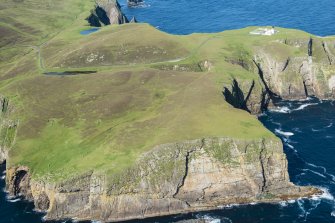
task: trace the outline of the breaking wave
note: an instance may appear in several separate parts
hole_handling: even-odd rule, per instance
[[[288,107],[284,106],[285,107],[281,107],[273,108],[269,109],[270,112],[285,113],[289,113],[291,111]]]
[[[270,112],[281,113],[287,114],[295,111],[299,111],[304,109],[310,106],[317,105],[320,103],[306,103],[299,105],[299,107],[294,108],[294,105],[291,103],[290,103],[286,106],[278,106],[274,108],[269,109]]]
[[[8,200],[8,202],[15,203],[22,200],[20,199],[22,198],[15,198],[17,199],[12,199]]]
[[[294,135],[294,133],[290,132],[286,132],[279,129],[275,129],[275,131],[276,133],[281,135],[285,137],[289,137]]]
[[[208,214],[203,214],[205,215],[199,214],[197,214],[196,217],[198,219],[204,220],[205,222],[206,223],[232,223],[232,220],[226,217],[222,217],[212,216]]]

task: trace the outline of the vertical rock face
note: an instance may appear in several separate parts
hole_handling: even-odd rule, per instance
[[[272,201],[310,195],[318,191],[308,187],[297,187],[290,183],[287,171],[287,161],[280,141],[275,139],[248,141],[223,138],[210,138],[158,146],[146,154],[131,168],[121,173],[111,176],[91,172],[63,183],[53,184],[44,180],[28,180],[29,173],[25,167],[11,168],[7,171],[8,191],[12,194],[22,193],[34,200],[36,209],[47,211],[47,219],[77,218],[107,221],[116,221],[154,216],[166,215],[199,210],[213,209],[220,205],[262,201]]]
[[[129,23],[137,23],[138,22],[136,18],[135,19],[135,15],[134,18],[133,16]]]
[[[17,126],[17,122],[13,121],[9,119],[9,115],[12,109],[7,98],[0,96],[0,164],[4,162],[7,159],[8,155],[8,150],[10,149],[15,138]]]
[[[9,178],[7,179],[6,177],[6,187],[10,195],[15,196],[23,195],[24,196],[28,199],[32,199],[32,196],[30,186],[30,176],[29,171],[27,167],[16,167],[18,168],[13,168],[8,170],[8,173],[6,173]]]
[[[126,16],[122,13],[121,8],[117,0],[98,0],[96,3],[95,9],[91,11],[91,14],[87,19],[91,26],[93,26],[100,27],[105,25],[122,24],[127,23],[129,22]]]
[[[272,43],[274,47],[282,50],[269,50],[269,47],[260,47],[254,50],[252,59],[253,63],[248,65],[243,64],[243,67],[248,67],[248,70],[259,75],[253,82],[259,82],[261,85],[253,85],[255,83],[236,80],[232,80],[232,87],[228,86],[224,86],[224,94],[226,101],[233,105],[234,107],[243,109],[255,114],[261,113],[266,107],[281,99],[303,99],[310,96],[315,96],[322,99],[330,99],[335,97],[335,67],[334,63],[335,59],[335,45],[334,41],[315,38],[308,39],[296,39],[286,40],[282,43],[278,42]],[[235,95],[232,101],[230,95]],[[249,96],[241,98],[240,95]],[[239,89],[235,88],[239,85]]]

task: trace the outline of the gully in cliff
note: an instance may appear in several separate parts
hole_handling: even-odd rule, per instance
[[[134,167],[125,171],[119,178],[114,177],[107,187],[106,176],[90,172],[58,184],[31,178],[28,167],[7,168],[7,189],[10,195],[16,196],[21,195],[34,202],[36,209],[47,213],[45,220],[74,218],[82,220],[93,219],[108,222],[137,219],[181,213],[216,209],[220,206],[232,204],[244,204],[256,202],[272,202],[313,196],[322,192],[312,187],[304,187],[296,186],[289,182],[286,158],[279,140],[273,139],[256,141],[252,140],[235,140],[227,138],[206,138],[199,140],[188,141],[177,143],[160,145],[143,155]]]
[[[121,6],[117,0],[97,0],[96,3],[95,7],[91,12],[90,16],[86,19],[89,23],[92,26],[99,27],[109,25],[118,24],[116,25],[128,23],[129,21],[127,17],[125,16],[121,10]]]
[[[7,20],[17,29],[10,29],[0,23],[0,31],[6,30],[10,35],[5,38],[6,47],[13,45],[6,53],[10,60],[0,62],[0,88],[9,98],[0,98],[0,162],[7,159],[6,188],[10,196],[21,196],[33,202],[35,209],[44,213],[46,220],[74,219],[113,222],[211,210],[233,204],[272,203],[313,196],[322,192],[318,189],[290,179],[288,168],[288,156],[284,152],[282,141],[251,114],[259,114],[283,99],[299,99],[311,95],[318,95],[322,98],[330,97],[335,85],[334,64],[334,43],[331,38],[323,39],[293,30],[277,28],[279,32],[260,30],[260,35],[249,35],[255,27],[229,31],[178,36],[165,33],[148,24],[126,24],[128,20],[116,0],[81,1],[77,0],[60,0],[55,8],[40,7],[41,15],[50,15],[55,22],[36,26],[32,35],[25,35],[31,23],[17,26],[17,20],[23,23],[28,19],[26,11],[32,5],[13,1],[17,17]],[[88,27],[93,26],[89,32],[100,29],[93,34],[85,35],[73,34]],[[288,139],[293,133],[281,129],[276,131]],[[140,4],[142,1],[127,1],[130,6]],[[15,41],[6,42],[14,36],[23,34]],[[31,0],[41,4],[45,0]],[[43,40],[44,44],[31,48]],[[41,17],[34,17],[33,23]],[[61,24],[67,27],[53,27]],[[6,15],[13,15],[9,10]],[[134,17],[130,22],[137,22]]]

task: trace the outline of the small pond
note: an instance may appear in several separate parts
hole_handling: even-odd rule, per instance
[[[82,35],[88,35],[95,32],[99,30],[99,28],[89,28],[91,29],[84,30],[79,33]]]

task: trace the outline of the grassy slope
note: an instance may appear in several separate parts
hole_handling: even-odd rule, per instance
[[[10,152],[9,165],[28,165],[31,169],[34,177],[49,176],[51,180],[60,180],[79,173],[94,169],[116,173],[131,165],[144,152],[159,144],[213,136],[222,136],[246,139],[258,139],[262,137],[275,137],[256,118],[243,111],[233,108],[224,101],[221,92],[222,82],[230,82],[232,77],[248,80],[257,79],[255,73],[246,70],[237,65],[225,62],[226,58],[239,58],[251,53],[257,47],[272,47],[275,52],[284,48],[272,40],[280,38],[309,37],[306,33],[282,29],[279,35],[272,37],[248,36],[251,28],[214,34],[196,34],[185,36],[174,36],[163,33],[146,24],[134,24],[105,27],[96,33],[86,36],[79,35],[79,31],[85,28],[85,17],[93,2],[80,0],[62,1],[55,6],[51,1],[34,0],[17,3],[1,0],[0,4],[1,8],[10,7],[0,11],[1,19],[11,14],[9,24],[0,24],[0,29],[11,30],[1,39],[3,56],[8,58],[0,62],[0,93],[9,97],[16,108],[13,118],[19,119],[20,123],[15,143]],[[160,64],[196,64],[209,59],[215,66],[210,72],[191,72],[163,71],[152,68]],[[85,74],[74,76],[45,76],[40,72],[72,70],[97,70],[96,74]],[[26,55],[12,56],[11,52],[17,48]],[[32,9],[30,5],[43,5],[42,1],[52,5]],[[14,35],[18,42],[8,42],[9,35]],[[16,22],[33,28],[23,29]],[[291,54],[292,47],[282,54]],[[69,12],[75,12],[70,17]],[[29,44],[34,47],[24,47]]]

